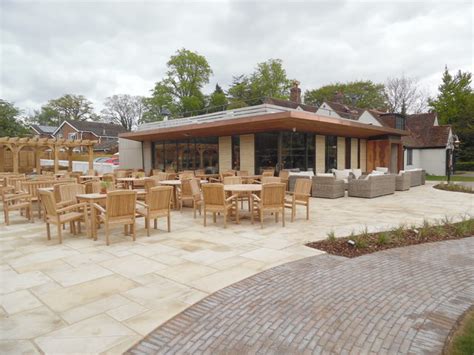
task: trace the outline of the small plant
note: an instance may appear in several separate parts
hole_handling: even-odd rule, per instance
[[[101,188],[101,192],[108,192],[106,191],[110,188],[111,184],[109,181],[101,181],[100,186]]]
[[[377,243],[379,245],[385,245],[389,243],[390,243],[390,235],[386,232],[380,232],[378,236]]]
[[[367,242],[362,235],[355,238],[355,247],[360,249],[364,249],[367,248],[368,244]]]
[[[463,221],[453,224],[453,232],[456,237],[460,237],[466,235],[471,231],[469,227],[469,225],[466,221]]]
[[[366,225],[362,231],[361,230],[360,237],[364,238],[368,238],[369,236],[368,228]]]
[[[330,242],[335,242],[336,240],[335,232],[332,229],[331,231],[327,233],[327,241]]]
[[[430,234],[431,226],[428,220],[424,219],[423,222],[422,226],[419,228],[418,229],[418,234],[421,239],[422,237],[422,239],[426,237]]]
[[[400,224],[399,226],[391,231],[391,233],[397,240],[401,240],[404,237],[405,233],[406,227],[404,224]]]

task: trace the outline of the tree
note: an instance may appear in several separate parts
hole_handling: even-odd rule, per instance
[[[124,95],[115,95],[106,98],[104,104],[105,108],[101,112],[104,119],[113,123],[118,124],[125,128],[127,131],[131,131],[142,119],[145,107],[142,97],[138,96]]]
[[[305,91],[304,100],[306,104],[320,106],[325,101],[332,101],[337,93],[342,93],[342,103],[353,106],[365,109],[384,109],[385,107],[384,85],[374,83],[369,80],[367,81],[357,81],[345,83],[337,83],[323,86],[317,89]]]
[[[419,113],[427,110],[427,94],[420,88],[416,79],[403,76],[397,78],[388,78],[385,84],[385,96],[389,112],[399,113],[403,114],[410,113]]]
[[[454,133],[459,136],[461,143],[461,148],[459,154],[460,160],[465,161],[474,161],[474,92],[471,86],[472,78],[472,73],[458,71],[453,77],[446,66],[442,78],[442,82],[438,88],[438,94],[436,98],[429,100],[429,104],[432,109],[437,112],[438,119],[440,124],[451,124]]]
[[[284,99],[288,99],[289,95],[289,90],[291,86],[291,80],[287,78],[286,72],[283,66],[282,60],[278,59],[270,59],[265,62],[258,63],[253,73],[249,76],[243,75],[237,76],[233,78],[233,83],[228,91],[232,107],[239,107],[261,103],[262,98],[269,97]]]
[[[28,130],[21,122],[20,117],[21,111],[11,103],[4,100],[0,98],[0,137],[8,136],[11,137],[20,136],[24,136],[28,134]]]
[[[92,103],[82,95],[75,95],[67,94],[55,99],[49,100],[47,104],[42,106],[40,110],[35,110],[35,114],[27,118],[29,122],[45,125],[58,126],[65,120],[79,120],[83,121],[87,120],[91,120],[95,121],[100,119],[100,117],[94,113]]]
[[[177,51],[170,59],[167,63],[168,70],[164,79],[156,83],[151,97],[146,100],[148,112],[144,119],[148,120],[161,119],[163,115],[157,113],[165,109],[173,114],[190,115],[204,108],[205,104],[205,97],[201,90],[209,81],[212,71],[205,57],[183,48]]]
[[[208,107],[206,111],[210,113],[215,112],[222,111],[226,110],[228,102],[226,95],[222,89],[217,83],[214,92],[209,96],[209,100]]]

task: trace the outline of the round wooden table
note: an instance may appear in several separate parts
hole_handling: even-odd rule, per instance
[[[237,193],[241,195],[247,195],[248,198],[251,211],[250,212],[250,216],[252,224],[254,223],[254,217],[252,209],[253,203],[253,193],[256,192],[262,191],[262,185],[260,184],[231,184],[229,185],[224,185],[224,191],[230,192],[234,194],[235,193]],[[245,216],[246,215],[242,216],[239,211],[239,216],[242,217],[247,217]],[[238,202],[237,204],[237,209],[238,207]]]

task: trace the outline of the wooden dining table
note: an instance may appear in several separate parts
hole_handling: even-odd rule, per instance
[[[224,191],[229,192],[233,194],[247,195],[249,201],[251,212],[250,210],[250,215],[251,223],[254,224],[254,217],[252,209],[253,203],[253,193],[262,191],[262,184],[230,184],[228,185],[224,185]],[[239,218],[243,218],[248,217],[245,215],[241,215],[241,213],[239,210]],[[237,208],[239,208],[237,202]]]
[[[131,177],[127,177],[123,178],[116,178],[117,182],[121,182],[124,183],[126,189],[134,189],[135,185],[135,183],[140,182],[144,183],[146,177],[137,178]]]
[[[78,177],[80,178],[79,179],[84,182],[86,181],[95,180],[100,180],[102,179],[102,175],[82,175]]]
[[[96,203],[104,203],[107,197],[107,194],[99,193],[90,193],[86,194],[77,194],[76,199],[80,202],[85,202],[89,204],[90,214],[91,225],[90,232],[90,237],[97,241],[97,228],[96,224],[97,214],[96,210],[93,205]],[[137,195],[146,195],[146,190],[135,190],[137,193]]]

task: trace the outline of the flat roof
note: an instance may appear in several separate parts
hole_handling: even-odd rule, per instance
[[[305,111],[290,109],[278,106],[264,104],[235,110],[230,110],[211,114],[151,123],[140,126],[137,131],[120,134],[118,137],[139,141],[183,139],[193,137],[218,136],[225,136],[276,131],[292,131],[307,132],[325,135],[333,135],[358,138],[366,138],[388,135],[402,136],[409,135],[407,131],[361,123],[353,120],[325,116]]]

